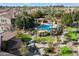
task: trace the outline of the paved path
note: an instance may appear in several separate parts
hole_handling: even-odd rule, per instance
[[[48,44],[43,44],[35,43],[35,46],[38,48],[48,48]]]
[[[62,42],[63,43],[65,39],[64,36],[67,32],[65,31],[63,31],[62,36],[61,34],[60,38]]]

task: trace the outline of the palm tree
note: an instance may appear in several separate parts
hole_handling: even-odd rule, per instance
[[[45,18],[45,20],[51,20],[49,21],[53,22],[53,17],[50,15],[46,15]]]

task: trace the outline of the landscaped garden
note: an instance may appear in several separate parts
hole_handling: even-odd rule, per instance
[[[77,28],[73,27],[72,28],[70,24],[73,23],[72,16],[70,14],[66,14],[60,16],[59,17],[56,13],[55,16],[48,18],[48,15],[45,16],[44,21],[43,20],[39,22],[43,22],[45,22],[41,24],[41,23],[38,24],[40,25],[36,25],[39,23],[37,22],[38,23],[34,22],[34,20],[31,24],[30,21],[31,23],[30,19],[34,19],[35,16],[32,14],[30,17],[24,17],[26,15],[28,16],[28,14],[23,14],[25,15],[20,17],[23,17],[23,18],[19,20],[22,20],[24,18],[24,21],[22,21],[23,24],[20,23],[19,25],[19,21],[17,24],[16,22],[17,26],[21,26],[22,26],[22,27],[19,28],[22,29],[20,28],[24,27],[22,28],[26,31],[25,34],[24,33],[21,33],[16,36],[16,38],[17,38],[21,39],[24,45],[26,46],[27,44],[27,47],[30,43],[28,42],[32,40],[38,49],[38,46],[36,45],[42,46],[46,44],[46,47],[42,47],[45,48],[43,50],[45,51],[46,55],[58,55],[58,54],[62,56],[68,56],[72,55],[72,49],[71,49],[68,47],[67,46],[67,44],[70,42],[76,41],[75,42],[78,40],[78,33],[75,32]],[[55,20],[52,19],[53,17],[57,17],[61,18],[61,20],[58,24],[57,22],[59,21]],[[59,46],[63,45],[62,42],[61,38],[60,38],[63,34],[62,40],[63,38],[63,42],[67,41],[67,42],[63,44],[66,45],[66,46],[62,47]],[[49,23],[51,24],[47,23],[47,20],[47,19],[50,19],[51,19],[52,22]],[[63,35],[64,31],[66,31],[65,35],[64,33]],[[55,51],[57,47],[58,50],[56,51]],[[64,27],[62,25],[63,23]],[[30,33],[28,34],[26,34],[26,33]],[[61,51],[58,51],[59,49]],[[35,15],[37,15],[36,13]],[[40,16],[39,14],[38,16]],[[62,16],[62,18],[60,17]],[[46,20],[46,16],[47,18]],[[28,22],[27,20],[28,18]],[[54,22],[56,23],[53,23]],[[32,26],[33,25],[35,26]],[[21,49],[20,50],[21,52]]]
[[[17,34],[15,38],[21,41],[23,43],[21,43],[19,48],[18,49],[19,53],[24,56],[25,55],[34,55],[39,54],[37,55],[42,55],[40,51],[40,49],[43,49],[42,53],[44,51],[46,55],[53,56],[53,55],[58,56],[70,56],[76,53],[72,51],[76,49],[77,49],[78,45],[78,42],[79,38],[78,37],[79,33],[76,32],[76,31],[79,27],[78,28],[79,23],[79,14],[76,12],[75,14],[71,13],[65,13],[65,11],[61,10],[56,10],[52,8],[53,9],[47,8],[44,10],[40,10],[39,8],[35,11],[30,12],[32,13],[25,12],[27,11],[22,11],[20,15],[16,16],[14,24],[15,24],[15,27],[17,31]],[[70,24],[74,24],[75,23],[73,22],[78,23],[78,25],[76,27]],[[73,47],[77,47],[75,48],[73,50]],[[75,17],[73,16],[74,14],[75,16]],[[78,55],[77,52],[76,55]],[[77,43],[77,44],[73,44],[76,43]],[[17,30],[18,29],[20,30]],[[67,43],[64,43],[65,42]]]

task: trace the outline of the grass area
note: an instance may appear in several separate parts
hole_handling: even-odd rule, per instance
[[[16,35],[16,38],[20,39],[24,42],[27,42],[31,40],[31,38],[32,40],[31,35],[19,33],[19,34]]]
[[[72,41],[77,40],[77,33],[73,32],[69,32],[65,34],[65,38],[70,40],[74,40]]]
[[[71,27],[67,27],[65,28],[68,32],[76,30],[76,28]]]
[[[63,56],[70,56],[71,55],[71,51],[68,47],[64,46],[65,47],[60,48],[60,55]]]
[[[48,37],[35,37],[33,40],[37,42],[53,42],[54,39],[50,36],[46,36]]]

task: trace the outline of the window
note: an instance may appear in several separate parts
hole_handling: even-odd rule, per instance
[[[3,22],[3,20],[0,21]]]
[[[0,28],[3,30],[3,27]]]
[[[6,23],[6,20],[5,21]]]
[[[6,20],[2,19],[1,22],[6,22]]]

